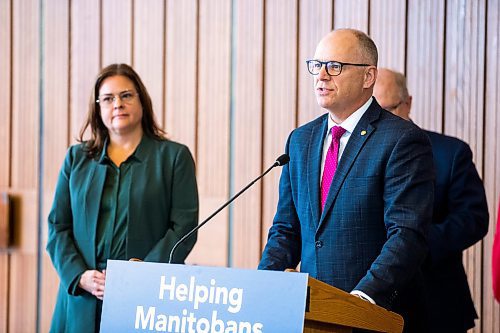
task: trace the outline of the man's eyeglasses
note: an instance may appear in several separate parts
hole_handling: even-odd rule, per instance
[[[101,107],[108,108],[112,106],[118,98],[119,100],[125,104],[132,104],[137,93],[130,91],[123,91],[117,95],[109,94],[105,94],[98,97],[100,98],[95,101],[100,104]]]
[[[308,70],[312,75],[318,75],[321,69],[325,64],[325,68],[328,75],[332,76],[336,76],[340,75],[344,66],[356,66],[360,67],[367,66],[372,66],[368,64],[342,63],[344,62],[332,61],[307,60],[306,62]]]

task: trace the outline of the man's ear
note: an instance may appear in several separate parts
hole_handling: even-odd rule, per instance
[[[364,83],[363,88],[370,88],[374,86],[376,79],[378,71],[376,67],[374,66],[370,66],[366,69],[365,70]]]

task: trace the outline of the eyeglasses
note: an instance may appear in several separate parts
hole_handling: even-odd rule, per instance
[[[372,66],[368,64],[342,63],[344,62],[332,61],[307,60],[306,62],[308,70],[312,75],[319,75],[320,71],[324,64],[328,75],[333,76],[337,76],[341,74],[343,67],[347,65],[350,66],[359,66],[357,67]]]
[[[108,108],[112,106],[118,98],[119,100],[125,104],[132,104],[137,93],[130,91],[123,91],[117,95],[109,94],[102,95],[95,101],[100,104],[101,107]]]
[[[399,103],[391,105],[392,106],[382,107],[386,110],[390,112],[392,112],[398,108],[403,102],[404,104],[404,100],[401,100]]]

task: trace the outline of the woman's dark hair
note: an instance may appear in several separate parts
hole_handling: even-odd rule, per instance
[[[84,143],[87,155],[91,158],[95,158],[101,154],[105,142],[108,137],[108,130],[104,124],[101,117],[100,106],[96,101],[99,95],[99,91],[104,80],[113,76],[123,76],[128,78],[133,83],[141,102],[143,114],[141,123],[144,134],[150,137],[160,140],[164,140],[166,134],[158,125],[155,120],[151,99],[142,81],[137,73],[128,64],[112,64],[101,70],[97,77],[96,81],[91,94],[87,118],[80,132],[78,141]],[[90,139],[84,141],[84,134],[89,126],[92,133]]]

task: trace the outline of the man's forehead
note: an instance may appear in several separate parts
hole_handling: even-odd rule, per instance
[[[358,52],[358,46],[356,40],[352,34],[348,34],[344,33],[342,34],[336,33],[338,34],[328,34],[325,38],[321,40],[316,49],[315,54],[315,59],[324,60],[350,61],[357,56]]]
[[[374,93],[375,97],[379,100],[379,102],[383,101],[385,103],[389,103],[396,102],[399,98],[399,92],[396,85],[394,81],[387,77],[377,77],[374,89]]]
[[[398,91],[398,86],[395,77],[392,73],[383,70],[379,70],[378,73],[375,85],[378,86],[382,87],[387,90],[392,91]]]

